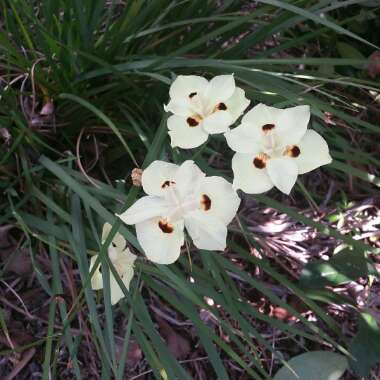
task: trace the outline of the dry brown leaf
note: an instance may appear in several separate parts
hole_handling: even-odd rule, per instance
[[[160,331],[167,344],[169,350],[172,354],[174,356],[178,359],[184,359],[189,355],[190,351],[190,344],[188,340],[181,335],[176,332],[167,322],[160,318],[156,317],[157,320],[160,327]]]
[[[369,58],[369,59],[371,62],[368,66],[367,70],[369,75],[373,78],[374,78],[380,75],[380,51],[376,51],[370,55]]]

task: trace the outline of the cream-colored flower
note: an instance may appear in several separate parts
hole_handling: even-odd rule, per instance
[[[296,181],[299,174],[303,174],[332,162],[328,146],[323,137],[313,130],[306,130],[310,117],[310,106],[300,106],[284,109],[279,109],[262,104],[258,104],[243,117],[241,125],[225,134],[228,144],[236,153],[232,160],[232,167],[234,174],[233,185],[235,189],[241,189],[245,192],[253,194],[265,192],[275,186],[285,194],[289,194]]]
[[[240,88],[235,86],[235,81],[233,75],[223,75],[217,76],[209,81],[203,77],[191,75],[187,76],[179,75],[172,84],[169,91],[170,99],[169,103],[165,106],[165,110],[174,114],[168,118],[168,128],[172,147],[189,148],[194,148],[204,143],[207,139],[209,134],[224,133],[238,118],[248,106],[250,102],[245,96],[245,92]]]
[[[194,162],[189,160],[179,166],[174,164],[161,161],[155,161],[142,173],[142,185],[144,190],[148,195],[141,198],[125,212],[119,216],[125,224],[136,225],[137,238],[146,255],[151,261],[161,264],[169,264],[175,262],[180,254],[181,247],[184,243],[184,228],[186,228],[196,247],[209,250],[224,250],[226,245],[227,227],[235,215],[241,201],[233,189],[231,184],[221,177],[208,177],[196,166]]]
[[[122,235],[117,232],[108,248],[109,258],[120,277],[126,288],[129,289],[129,285],[134,273],[134,262],[136,257],[126,246],[126,242]],[[117,303],[120,299],[124,298],[124,294],[115,277],[110,269],[110,282],[111,304],[113,305]],[[95,271],[91,279],[91,285],[94,290],[98,290],[103,289],[103,280],[101,270],[101,263]],[[102,236],[102,243],[104,243],[112,227],[110,224],[106,223],[103,227]],[[97,255],[96,255],[91,258],[90,265],[90,271],[91,271],[96,261]]]

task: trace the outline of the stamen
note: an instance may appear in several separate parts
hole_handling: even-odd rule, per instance
[[[191,127],[195,127],[199,125],[199,121],[195,118],[193,117],[189,117],[187,118],[187,122],[190,128]]]
[[[200,203],[201,207],[204,211],[208,211],[211,207],[211,199],[205,194],[204,193],[201,197],[201,199]]]
[[[275,128],[275,124],[266,124],[262,126],[262,129],[264,133],[266,133],[270,131]]]
[[[253,163],[254,166],[259,169],[264,169],[266,166],[266,162],[269,158],[269,156],[267,154],[263,153],[261,153],[254,158]]]
[[[167,180],[161,185],[161,189],[162,187],[163,189],[172,185],[176,184],[176,182],[174,181]]]
[[[197,95],[197,92],[193,92],[189,94],[189,97],[190,99]]]
[[[174,226],[167,221],[162,219],[160,221],[159,219],[158,225],[162,232],[165,233],[172,233],[174,230]]]
[[[293,145],[291,146],[287,146],[283,154],[284,155],[295,158],[299,156],[301,152],[299,147],[297,145]]]

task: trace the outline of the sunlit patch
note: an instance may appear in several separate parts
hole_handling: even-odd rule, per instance
[[[253,163],[254,166],[259,169],[264,169],[266,166],[266,161],[267,161],[269,157],[267,154],[263,153],[261,153],[254,158]]]
[[[194,117],[188,117],[186,121],[190,128],[191,127],[195,127],[199,125],[200,120],[198,118]]]
[[[189,97],[190,99],[197,95],[197,92],[193,92],[189,94]]]
[[[299,156],[301,152],[299,147],[296,145],[292,145],[287,147],[283,154],[284,155],[295,158]]]
[[[204,193],[201,197],[201,201],[200,202],[201,208],[205,211],[206,211],[210,210],[211,206],[211,200],[209,196],[205,194]]]
[[[275,124],[266,124],[262,126],[262,129],[264,133],[266,133],[270,131],[275,128]]]
[[[162,183],[161,188],[163,189],[175,184],[176,184],[175,181],[166,180],[166,181]]]
[[[162,219],[160,221],[159,219],[158,225],[162,232],[165,233],[172,233],[174,230],[174,226],[167,221]]]

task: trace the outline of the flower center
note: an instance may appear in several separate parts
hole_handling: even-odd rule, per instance
[[[206,211],[210,210],[211,206],[211,200],[209,196],[205,194],[202,194],[200,204],[202,210]]]
[[[226,104],[222,102],[215,104],[217,105],[208,104],[206,100],[201,96],[203,95],[196,92],[191,92],[188,96],[190,100],[190,107],[192,115],[187,117],[186,121],[189,127],[197,127],[202,121],[202,120],[216,112],[222,111],[226,111],[228,108]]]
[[[262,129],[264,133],[267,133],[275,128],[275,124],[266,124],[262,126]]]
[[[195,115],[191,117],[186,118],[188,119],[186,120],[189,127],[194,127],[198,126],[200,122],[202,119],[199,115]]]
[[[162,189],[164,189],[172,185],[175,185],[175,182],[173,181],[167,180],[163,182],[161,186]]]
[[[290,145],[292,146],[287,146],[284,152],[283,153],[284,156],[287,156],[295,158],[299,156],[301,152],[300,148],[296,145]]]
[[[174,230],[174,226],[165,219],[160,219],[158,223],[158,225],[162,232],[168,234],[172,233]]]
[[[255,157],[253,161],[253,165],[257,168],[259,169],[263,169],[266,167],[266,163],[269,158],[270,158],[267,154],[263,153],[261,153]]]

